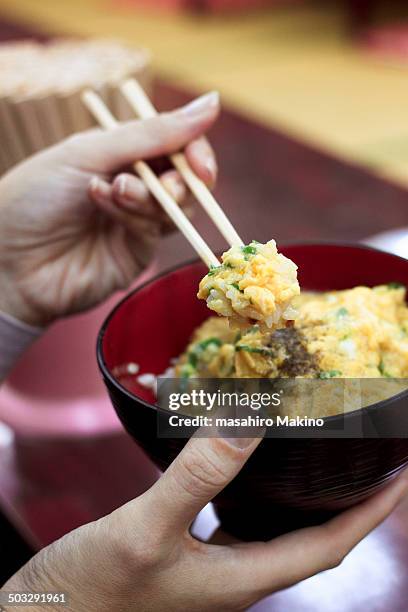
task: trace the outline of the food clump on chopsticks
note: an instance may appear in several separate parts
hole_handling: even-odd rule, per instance
[[[218,266],[212,267],[199,284],[198,298],[206,300],[208,307],[219,315],[228,317],[231,327],[244,329],[257,323],[261,331],[269,331],[284,327],[296,318],[296,311],[292,304],[293,299],[301,293],[297,277],[297,266],[289,259],[278,252],[275,241],[270,239],[265,245],[253,240],[250,244],[243,246],[233,246],[222,255],[222,263]]]

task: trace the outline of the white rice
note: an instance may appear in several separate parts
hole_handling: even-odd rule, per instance
[[[151,373],[146,373],[139,375],[136,379],[139,385],[143,387],[152,391],[157,397],[157,384],[158,378],[171,378],[175,376],[175,370],[173,366],[169,366],[164,372],[158,375]],[[174,361],[175,358],[170,361]]]

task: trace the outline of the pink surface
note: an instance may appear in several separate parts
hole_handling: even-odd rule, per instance
[[[120,430],[121,426],[108,398],[96,364],[95,348],[97,334],[104,318],[123,295],[117,293],[101,306],[85,314],[66,319],[53,325],[44,334],[24,355],[0,391],[0,419],[21,435],[48,436],[83,436]],[[138,278],[133,287],[137,286],[156,272],[154,264]]]
[[[118,7],[125,6],[156,11],[178,11],[201,12],[228,12],[230,13],[248,11],[268,7],[278,6],[290,4],[294,4],[295,0],[111,0],[112,4]],[[299,4],[299,0],[295,1]]]
[[[377,58],[384,61],[395,61],[404,63],[408,63],[408,24],[396,24],[385,27],[372,28],[362,33],[360,37],[360,43],[363,48]]]

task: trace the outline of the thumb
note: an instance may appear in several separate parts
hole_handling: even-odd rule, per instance
[[[233,438],[209,437],[205,438],[193,437],[163,475],[145,495],[145,501],[151,508],[152,514],[155,518],[155,523],[165,525],[170,533],[175,533],[188,529],[196,516],[208,502],[212,500],[238,473],[263,438]],[[157,513],[163,513],[162,517],[158,518]]]
[[[129,164],[137,160],[147,159],[176,152],[190,142],[205,133],[217,118],[219,111],[219,96],[217,92],[211,92],[196,99],[180,109],[170,112],[160,114],[150,119],[125,122],[110,130],[90,130],[76,135],[70,139],[71,143],[70,158],[75,160],[76,164],[83,165],[95,172],[110,173],[125,165]]]

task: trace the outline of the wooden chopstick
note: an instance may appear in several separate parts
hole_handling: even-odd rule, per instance
[[[185,215],[176,202],[165,189],[148,164],[142,161],[136,161],[133,165],[134,169],[146,185],[149,190],[193,247],[199,256],[208,267],[221,265],[219,261],[207,244],[194,227]],[[99,95],[93,91],[88,89],[83,92],[81,96],[83,102],[88,109],[100,125],[106,129],[111,129],[117,126],[118,122],[107,107]]]
[[[182,153],[175,153],[169,157],[177,171],[178,170],[193,194],[212,220],[220,232],[224,237],[230,246],[237,245],[243,245],[243,242],[221,207],[205,184],[192,170],[184,154]],[[144,119],[156,116],[157,112],[144,90],[135,79],[129,79],[121,84],[120,89],[132,108],[139,117]]]

